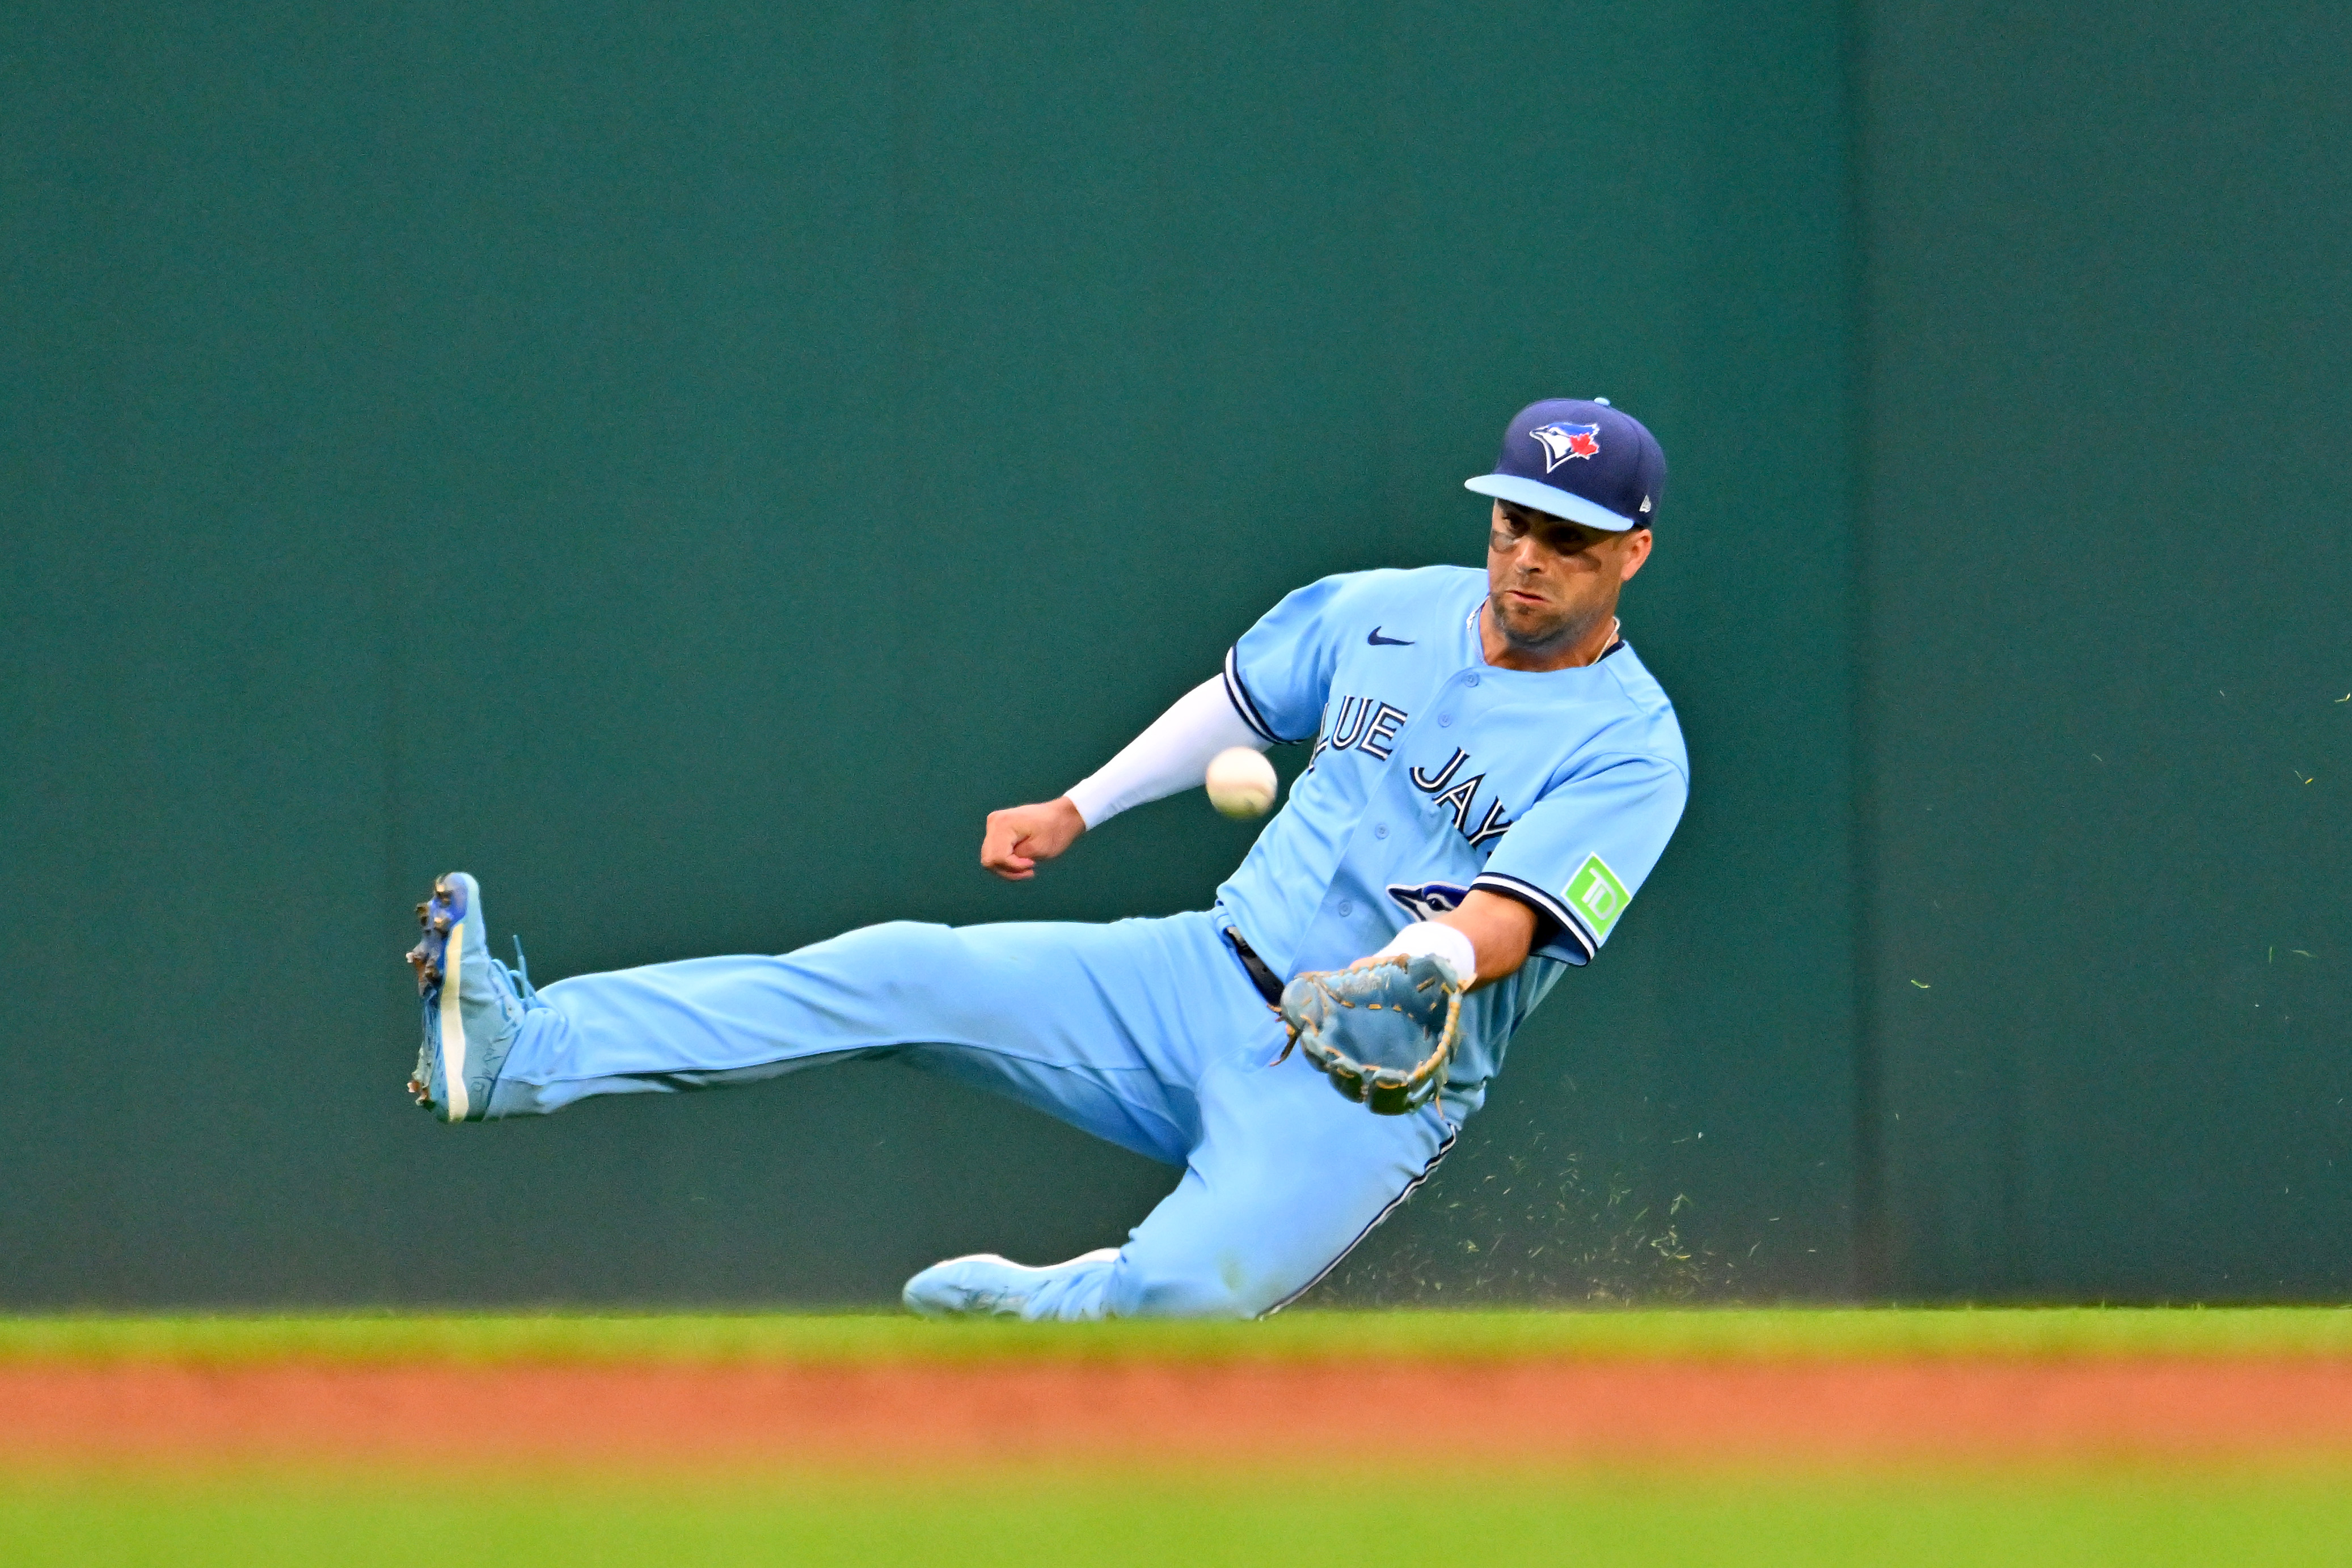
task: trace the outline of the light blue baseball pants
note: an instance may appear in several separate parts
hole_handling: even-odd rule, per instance
[[[1115,1259],[1066,1268],[1033,1302],[1031,1314],[1078,1320],[1115,1316],[1250,1317],[1276,1309],[1311,1286],[1424,1177],[1452,1141],[1454,1129],[1437,1105],[1389,1118],[1342,1099],[1300,1053],[1276,1066],[1285,1033],[1224,939],[1218,916],[1203,912],[1108,924],[1021,923],[959,928],[905,922],[866,927],[786,955],[713,957],[574,977],[546,986],[512,1047],[489,1102],[491,1117],[551,1112],[590,1095],[696,1089],[764,1079],[830,1061],[882,1056],[1003,1094],[1143,1155],[1184,1168],[1179,1185],[1135,1228]]]

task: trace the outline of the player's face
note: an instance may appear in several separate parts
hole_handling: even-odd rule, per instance
[[[1488,552],[1491,616],[1496,631],[1513,646],[1532,652],[1573,646],[1614,612],[1620,590],[1646,559],[1653,536],[1648,528],[1609,533],[1499,499],[1493,507]]]

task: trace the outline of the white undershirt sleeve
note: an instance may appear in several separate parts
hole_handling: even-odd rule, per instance
[[[1208,763],[1220,752],[1239,745],[1264,752],[1270,743],[1244,720],[1226,693],[1222,674],[1188,692],[1101,768],[1066,792],[1089,830],[1122,811],[1203,784]]]
[[[1444,965],[1457,988],[1465,988],[1477,977],[1475,947],[1469,936],[1459,929],[1433,921],[1424,920],[1406,925],[1388,945],[1371,956],[1378,958],[1398,954],[1410,958],[1427,955]]]

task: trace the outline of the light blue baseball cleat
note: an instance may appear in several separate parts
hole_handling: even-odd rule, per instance
[[[450,1123],[485,1119],[490,1093],[528,1008],[541,1006],[523,967],[511,968],[489,955],[479,886],[469,873],[453,873],[437,879],[432,897],[416,907],[425,936],[406,957],[416,973],[422,1005],[422,1042],[416,1067],[408,1086],[417,1104]],[[518,966],[523,957],[517,939]]]
[[[944,1260],[918,1273],[903,1287],[902,1299],[908,1309],[926,1317],[1011,1315],[1034,1321],[1099,1319],[1103,1314],[1101,1283],[1108,1275],[1108,1264],[1118,1259],[1118,1249],[1107,1247],[1055,1265],[1038,1267],[1019,1265],[993,1253],[974,1254]]]

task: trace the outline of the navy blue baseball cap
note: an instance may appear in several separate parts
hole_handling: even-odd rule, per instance
[[[1506,431],[1493,473],[1465,480],[1465,488],[1604,531],[1620,532],[1652,526],[1666,473],[1663,451],[1644,426],[1604,400],[1560,400],[1536,402],[1516,415]]]

